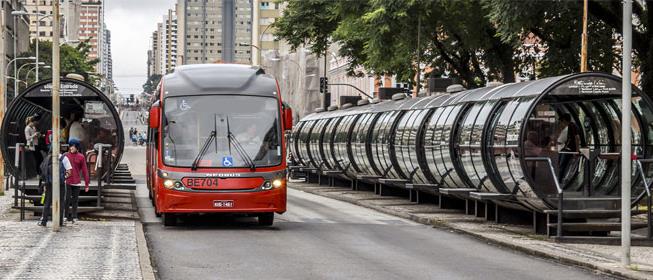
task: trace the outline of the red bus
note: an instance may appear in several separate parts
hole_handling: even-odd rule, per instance
[[[283,214],[286,210],[286,145],[283,132],[292,128],[292,111],[283,106],[277,81],[258,67],[230,64],[203,64],[177,67],[174,72],[163,77],[157,90],[156,99],[150,108],[147,150],[147,183],[157,216],[163,216],[164,226],[175,226],[180,215],[198,213],[243,213],[258,217],[259,225],[272,225],[275,213]]]

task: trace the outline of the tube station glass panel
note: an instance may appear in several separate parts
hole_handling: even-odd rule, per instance
[[[433,159],[428,161],[433,163],[436,166],[430,170],[437,171],[437,179],[442,181],[448,176],[447,169],[442,161],[442,154],[440,151],[442,148],[442,139],[444,124],[451,113],[451,110],[453,110],[453,106],[439,107],[437,111],[441,110],[441,114],[439,114],[437,119],[434,119],[435,123],[433,131],[433,137],[431,141],[432,149],[431,153]]]
[[[310,158],[308,149],[309,143],[310,132],[315,124],[315,120],[309,120],[302,128],[302,130],[300,134],[300,140],[298,144],[299,148],[299,152],[301,156],[304,166],[308,166],[312,165]]]
[[[512,100],[507,103],[497,120],[495,126],[492,140],[491,149],[494,160],[494,162],[501,180],[510,192],[514,189],[515,183],[510,172],[508,164],[508,159],[511,151],[506,147],[507,135],[507,131],[512,116],[519,103],[517,100]]]
[[[424,171],[420,166],[420,153],[424,152],[422,148],[417,145],[421,144],[418,138],[421,132],[420,130],[425,122],[425,119],[430,112],[430,109],[421,109],[418,113],[414,119],[412,124],[408,141],[408,154],[409,156],[407,164],[409,171],[408,175],[412,172],[417,168],[419,168],[416,172],[413,178],[413,183],[428,183]]]
[[[359,116],[356,115],[349,115],[344,117],[344,118],[338,126],[336,135],[334,140],[335,156],[337,165],[340,170],[353,170],[349,167],[351,163],[348,152],[349,140],[349,132],[352,127],[353,120]]]
[[[509,168],[516,187],[520,187],[521,191],[530,191],[527,180],[525,180],[521,165],[521,158],[523,158],[520,147],[521,135],[524,121],[529,110],[535,98],[523,98],[518,100],[520,102],[512,116],[510,121],[510,125],[507,127],[506,144],[507,151],[510,155],[508,159]]]
[[[486,124],[490,119],[490,116],[498,101],[489,101],[484,103],[473,126],[471,135],[470,136],[470,149],[471,161],[478,178],[480,179],[481,186],[488,190],[493,190],[495,186],[491,186],[492,181],[487,179],[488,175],[488,172],[483,162],[482,151],[483,135]]]
[[[445,177],[445,181],[450,188],[461,187],[465,185],[464,183],[457,173],[455,168],[453,158],[457,155],[452,155],[452,149],[450,149],[451,139],[453,139],[453,132],[457,124],[455,122],[458,116],[463,109],[463,105],[454,105],[443,127],[441,140],[440,145],[442,164],[449,175]]]
[[[334,152],[333,148],[335,133],[336,128],[341,121],[342,117],[333,117],[325,129],[324,135],[322,139],[322,143],[323,152],[325,159],[327,167],[332,170],[336,169],[336,161],[334,158]]]
[[[479,103],[472,106],[472,108],[468,110],[462,121],[462,125],[457,138],[456,143],[458,143],[458,151],[465,175],[466,175],[474,187],[479,186],[480,180],[473,165],[471,139],[475,121],[478,117],[480,112],[483,107],[484,103]]]
[[[407,163],[410,159],[408,142],[408,138],[410,133],[411,125],[411,121],[414,115],[418,113],[415,111],[408,111],[401,117],[398,123],[397,127],[395,131],[395,141],[394,145],[395,149],[395,156],[399,165],[398,168],[402,169],[404,174],[408,174],[407,170],[408,170]]]

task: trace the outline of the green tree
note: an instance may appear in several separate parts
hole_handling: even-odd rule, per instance
[[[544,77],[579,72],[580,64],[582,21],[582,1],[522,1],[500,0],[485,0],[484,5],[489,12],[489,19],[496,25],[502,40],[507,43],[513,43],[522,46],[526,37],[531,34],[540,39],[543,46],[543,56],[537,62],[536,77]],[[594,15],[589,15],[588,20],[588,68],[592,71],[611,72],[618,64],[619,52],[614,46],[617,42],[614,36],[615,29]],[[518,63],[525,64],[532,63],[532,57],[523,57]]]
[[[467,88],[481,86],[488,80],[498,79],[507,82],[513,81],[514,65],[513,61],[514,45],[501,40],[497,35],[497,31],[487,18],[487,8],[472,0],[458,1],[438,1],[418,0],[404,1],[382,0],[355,1],[341,0],[312,0],[306,1],[286,0],[288,5],[284,15],[275,24],[276,36],[287,41],[295,48],[306,43],[314,52],[323,53],[330,41],[339,44],[339,53],[350,60],[349,70],[350,74],[358,74],[353,71],[360,66],[379,75],[384,74],[397,75],[398,80],[410,82],[414,79],[418,62],[427,64],[439,74],[449,73],[450,76],[458,78]]]
[[[95,85],[97,82],[97,78],[91,74],[95,71],[95,66],[99,61],[99,59],[89,59],[90,49],[90,44],[87,42],[80,42],[77,46],[63,45],[60,48],[60,58],[61,72],[62,76],[71,73],[79,74],[83,76],[87,82]],[[52,43],[49,41],[39,41],[39,61],[50,67],[52,64]],[[28,77],[25,76],[28,74],[26,68],[32,69],[34,66],[26,66],[20,75],[19,79],[26,81],[30,84],[35,82],[35,75],[33,70]],[[52,69],[40,67],[39,72],[39,79],[43,80],[52,78]],[[35,52],[35,44],[31,43],[29,52],[20,54],[19,57],[27,57],[32,56]],[[19,67],[27,63],[34,63],[34,61],[23,60],[19,60],[17,66]]]
[[[293,50],[300,46],[305,45],[309,46],[313,53],[324,54],[328,47],[330,37],[340,23],[340,18],[335,6],[342,0],[283,0],[282,2],[286,2],[287,6],[282,17],[278,18],[273,24],[276,36],[284,39],[289,43]]]
[[[153,94],[157,87],[162,77],[163,76],[158,74],[154,74],[149,77],[145,84],[143,84],[143,91],[149,94]]]

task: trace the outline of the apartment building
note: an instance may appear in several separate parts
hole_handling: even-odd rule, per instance
[[[179,25],[179,53],[181,63],[188,64],[226,62],[231,63],[242,63],[247,64],[251,63],[252,5],[252,0],[177,0],[177,14]]]
[[[96,72],[105,75],[106,61],[102,61],[102,55],[106,46],[104,31],[105,31],[104,18],[104,2],[91,0],[82,0],[82,3],[80,11],[80,18],[79,41],[89,42],[90,48],[89,59],[98,59],[100,60],[96,67]]]
[[[162,23],[159,23],[156,30],[152,34],[152,38],[151,51],[149,51],[150,55],[150,60],[149,64],[151,74],[162,75],[163,73],[161,66],[161,57],[160,42],[161,34],[159,31],[161,28]]]
[[[24,3],[25,10],[32,15],[29,16],[30,28],[29,26],[30,36],[33,40],[37,37],[41,40],[51,41],[53,36],[52,21],[52,0],[25,0]],[[63,32],[61,39],[68,41],[75,41],[79,40],[80,26],[80,19],[82,0],[68,0],[62,2],[60,8],[61,17],[63,24]]]
[[[280,4],[274,1],[270,1],[254,0],[253,3],[254,10],[253,14],[252,37],[252,45],[257,47],[251,47],[253,65],[266,65],[264,57],[274,57],[278,55],[278,51],[280,47],[279,42],[275,40],[273,33],[275,29],[271,26],[281,14],[281,9]]]
[[[104,43],[103,52],[102,58],[103,64],[102,63],[103,69],[102,73],[103,73],[107,80],[112,81],[113,76],[113,72],[112,63],[113,65],[111,46],[111,34],[110,30],[106,29],[104,31],[104,38],[103,45]]]

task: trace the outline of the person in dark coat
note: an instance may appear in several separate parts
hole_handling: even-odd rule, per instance
[[[52,169],[52,151],[50,150],[48,154],[42,163],[40,167],[44,182],[43,181],[45,192],[45,201],[42,216],[40,221],[39,219],[38,225],[45,227],[51,214],[53,189],[52,180],[53,182]],[[64,165],[62,162],[63,155],[59,155],[60,189],[60,198],[62,203],[60,203],[61,206],[65,205],[66,189],[64,184],[65,178],[65,170]],[[64,208],[60,206],[60,226],[63,226],[64,212]]]

